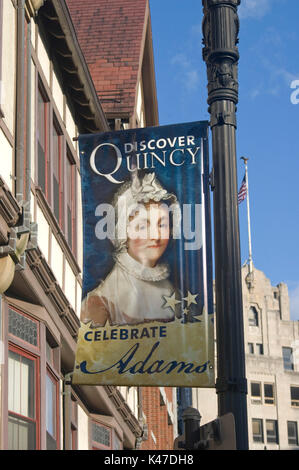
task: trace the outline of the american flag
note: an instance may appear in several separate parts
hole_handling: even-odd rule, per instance
[[[246,175],[244,175],[241,186],[240,187],[238,194],[238,204],[240,204],[246,197],[247,192]]]

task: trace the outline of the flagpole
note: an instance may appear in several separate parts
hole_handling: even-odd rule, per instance
[[[252,252],[251,233],[250,212],[249,188],[248,176],[248,172],[247,161],[250,159],[243,157],[240,158],[244,160],[245,168],[245,179],[246,183],[247,199],[247,211],[248,229],[248,233],[249,257],[248,261],[249,267],[249,278],[252,279],[253,277],[253,265]]]

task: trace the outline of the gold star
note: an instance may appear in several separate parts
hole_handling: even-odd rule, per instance
[[[166,302],[163,306],[163,308],[167,308],[168,307],[172,308],[173,311],[175,311],[175,306],[181,302],[177,300],[176,301],[175,294],[174,292],[173,295],[171,297],[163,296]]]
[[[196,306],[197,302],[196,303],[195,298],[199,295],[197,294],[191,294],[191,293],[189,290],[188,293],[187,297],[186,297],[182,299],[187,301],[187,306],[190,306],[191,304],[195,304]]]
[[[183,314],[187,315],[189,312],[188,308],[184,308],[183,310]]]

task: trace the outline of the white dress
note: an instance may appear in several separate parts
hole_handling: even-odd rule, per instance
[[[164,306],[166,302],[164,297],[170,297],[174,292],[174,288],[168,279],[169,273],[167,265],[162,264],[152,268],[144,266],[131,257],[127,252],[122,252],[116,258],[116,262],[114,268],[104,281],[99,286],[89,293],[83,302],[87,305],[90,296],[98,296],[104,305],[109,317],[109,323],[113,325],[135,324],[157,320],[162,321],[169,321],[174,320],[174,311],[168,306]],[[84,323],[88,323],[88,311],[85,311],[84,319]],[[93,326],[97,326],[94,317],[93,319]]]

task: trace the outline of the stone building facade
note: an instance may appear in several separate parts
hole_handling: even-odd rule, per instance
[[[284,282],[272,287],[270,281],[263,272],[254,268],[253,277],[248,275],[248,266],[244,266],[242,273],[244,328],[246,352],[246,372],[248,388],[247,402],[248,406],[248,418],[249,448],[254,450],[263,449],[275,450],[282,449],[298,449],[299,405],[299,322],[290,320],[288,289]],[[214,389],[193,389],[193,406],[199,409],[202,416],[202,424],[212,421],[217,415],[217,397]]]

